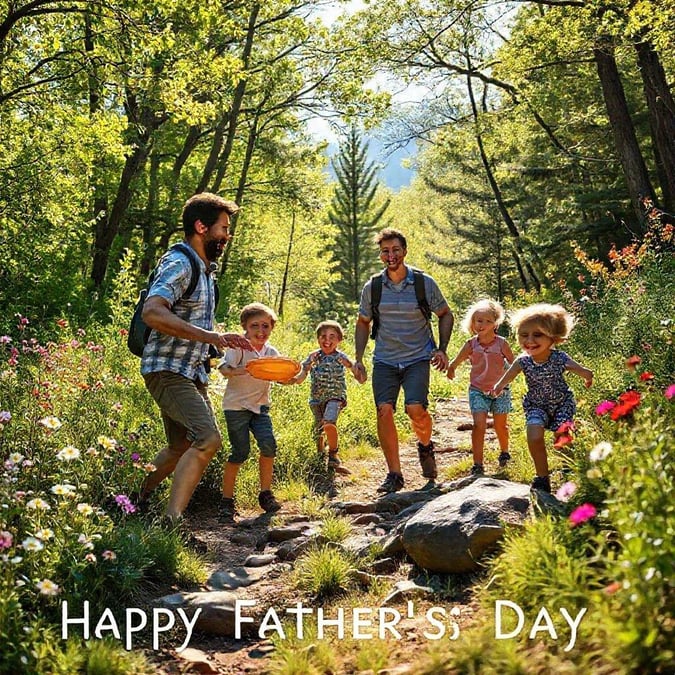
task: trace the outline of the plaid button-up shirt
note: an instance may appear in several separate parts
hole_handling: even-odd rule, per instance
[[[155,277],[147,297],[160,296],[170,303],[174,314],[189,323],[209,331],[213,329],[215,306],[214,279],[199,256],[195,252],[194,257],[198,261],[200,272],[199,280],[193,293],[187,298],[182,297],[190,283],[192,272],[191,265],[183,253],[170,249],[159,261]],[[203,364],[207,360],[209,344],[188,340],[164,334],[153,329],[143,352],[141,363],[141,373],[145,374],[154,372],[167,371],[179,374],[191,380],[198,379],[202,382],[207,382],[208,377]]]

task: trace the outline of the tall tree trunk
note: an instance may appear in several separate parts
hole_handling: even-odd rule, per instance
[[[160,159],[160,154],[155,150],[151,153],[150,160],[150,167],[148,183],[148,196],[142,225],[143,245],[143,255],[141,263],[141,273],[142,277],[147,277],[152,269],[156,255],[155,233],[158,214],[159,173]]]
[[[658,177],[662,192],[664,209],[675,213],[675,103],[669,87],[664,69],[652,44],[648,42],[635,43],[649,114],[649,121]]]
[[[248,137],[245,155],[239,178],[235,202],[239,205],[243,204],[243,199],[245,192],[248,173],[258,138],[258,125],[261,109],[258,109],[252,122]],[[232,250],[232,242],[225,249],[221,266],[220,274],[224,276]],[[239,214],[235,214],[230,225],[230,232],[233,236],[239,225]]]
[[[526,291],[529,287],[527,275],[537,291],[541,291],[541,282],[536,272],[527,257],[523,249],[521,235],[517,226],[509,212],[489,161],[484,145],[479,126],[478,110],[473,90],[471,71],[473,67],[467,55],[467,64],[469,72],[467,76],[467,87],[474,121],[475,135],[483,167],[496,202],[497,207],[513,241],[516,261],[523,285]],[[525,274],[521,263],[524,263],[527,273]]]
[[[293,206],[292,213],[291,226],[290,231],[283,276],[277,313],[280,318],[283,316],[283,308],[285,296],[288,284],[290,263],[293,243],[294,243],[294,236],[296,217],[296,212]]]
[[[217,192],[220,188],[225,175],[234,143],[239,117],[247,86],[247,71],[254,42],[257,18],[260,10],[260,3],[255,3],[251,9],[245,41],[242,51],[242,76],[235,88],[233,99],[229,112],[224,113],[217,127],[212,146],[207,162],[197,187],[196,193],[203,191],[211,181],[214,172],[217,167],[217,173],[211,187],[211,192]],[[220,151],[223,145],[223,138],[225,138],[224,148]]]
[[[641,153],[627,103],[624,90],[614,56],[613,49],[610,39],[606,39],[594,49],[594,54],[608,116],[613,134],[616,152],[621,163],[631,202],[641,229],[643,220],[640,204],[640,197],[649,197],[654,200],[654,193],[644,159]]]

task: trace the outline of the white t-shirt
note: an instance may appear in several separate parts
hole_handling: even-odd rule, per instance
[[[270,396],[271,382],[254,378],[250,374],[246,373],[241,375],[234,375],[228,378],[226,388],[222,402],[222,410],[248,410],[259,415],[261,406],[270,406]],[[260,351],[249,351],[238,348],[228,348],[218,366],[219,370],[222,366],[233,368],[243,367],[250,361],[260,357],[279,356],[279,351],[267,342]]]

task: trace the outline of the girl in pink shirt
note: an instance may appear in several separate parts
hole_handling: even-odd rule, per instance
[[[471,475],[481,475],[485,472],[483,466],[484,444],[488,413],[492,413],[494,420],[494,427],[500,447],[499,466],[504,468],[511,457],[508,451],[509,443],[509,434],[507,422],[507,414],[512,411],[510,390],[505,389],[498,397],[487,395],[504,373],[506,363],[511,364],[514,360],[514,355],[505,339],[497,335],[497,329],[504,320],[505,312],[500,303],[488,298],[475,303],[468,308],[462,323],[463,330],[473,336],[463,346],[458,354],[450,363],[447,370],[447,378],[454,379],[457,365],[468,359],[471,363],[469,398],[470,409],[473,417],[472,442],[473,465]]]

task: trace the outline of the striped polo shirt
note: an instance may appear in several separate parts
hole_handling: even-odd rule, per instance
[[[381,300],[379,306],[380,323],[375,342],[373,361],[400,367],[405,367],[419,361],[430,360],[434,345],[431,329],[419,308],[414,287],[413,269],[407,266],[407,276],[401,283],[393,284],[384,269],[382,273],[383,283]],[[448,307],[447,302],[433,278],[424,273],[425,294],[431,311],[437,313]],[[359,314],[370,322],[372,320],[371,303],[371,279],[362,289]]]
[[[213,329],[215,306],[214,282],[203,261],[196,253],[194,255],[199,264],[200,274],[196,288],[189,298],[182,298],[190,283],[192,274],[191,265],[183,253],[173,250],[168,250],[158,263],[155,277],[147,297],[159,296],[167,300],[172,306],[173,313],[190,324],[209,331]],[[199,379],[203,383],[207,382],[208,376],[204,368],[204,362],[207,358],[209,344],[188,340],[164,334],[153,329],[143,352],[141,363],[141,374],[163,371],[167,371],[179,374],[191,380]]]

